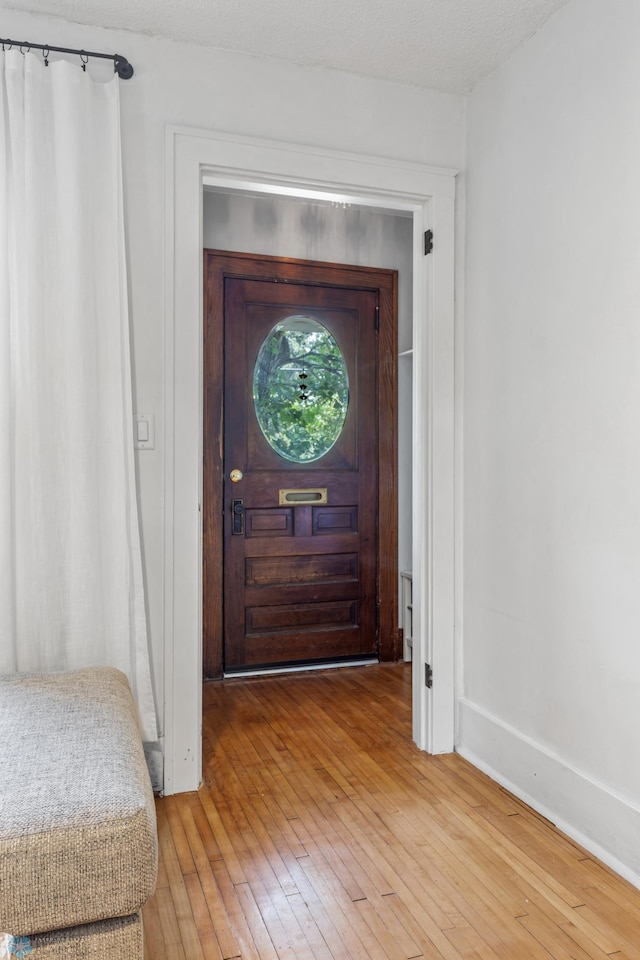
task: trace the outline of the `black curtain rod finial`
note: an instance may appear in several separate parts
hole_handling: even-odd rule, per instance
[[[134,69],[127,59],[119,55],[114,55],[114,67],[115,71],[121,79],[130,79],[134,73]]]

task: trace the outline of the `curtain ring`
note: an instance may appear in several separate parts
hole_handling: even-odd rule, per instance
[[[26,46],[26,49],[23,49],[23,45],[21,45],[20,48],[20,52],[23,56],[27,53],[30,52],[30,46]]]
[[[86,65],[88,62],[88,56],[84,51],[80,51],[79,55],[82,65],[82,69],[85,73],[86,71]]]
[[[49,54],[50,52],[48,47],[43,49],[42,53],[44,61],[44,65],[48,67],[49,63]]]

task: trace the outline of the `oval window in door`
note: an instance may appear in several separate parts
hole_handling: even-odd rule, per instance
[[[253,399],[257,420],[266,439],[275,452],[287,460],[301,464],[318,460],[332,448],[342,432],[349,405],[349,387],[346,363],[336,340],[323,324],[307,316],[291,316],[275,325],[266,337],[257,356],[253,379]]]

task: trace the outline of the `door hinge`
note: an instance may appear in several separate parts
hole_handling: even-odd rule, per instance
[[[430,664],[425,663],[425,686],[430,689],[432,688],[433,684],[433,672],[432,668]]]
[[[380,310],[379,305],[376,305],[375,310],[375,330],[379,332],[380,316]]]
[[[433,248],[433,231],[430,229],[425,231],[424,236],[424,255],[427,256],[432,252]]]

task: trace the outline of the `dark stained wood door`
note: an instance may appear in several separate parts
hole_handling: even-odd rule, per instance
[[[376,343],[377,294],[373,291],[245,279],[229,279],[225,286],[225,404],[224,665],[226,672],[286,665],[306,664],[377,656],[376,589],[377,489]],[[349,387],[346,417],[339,436],[327,452],[313,461],[296,462],[275,450],[260,426],[255,403],[254,372],[259,353],[271,331],[294,317],[323,327],[337,345],[345,363]],[[282,411],[285,417],[314,402],[313,367],[299,382],[306,392],[301,395],[295,372],[291,376],[291,395],[278,400],[293,409]],[[288,348],[284,363],[291,367]]]
[[[204,312],[203,655],[205,678],[268,668],[374,658],[396,660],[400,653],[397,619],[397,461],[396,432],[397,280],[395,272],[205,250]],[[323,455],[302,464],[281,454],[267,439],[254,404],[254,373],[257,355],[278,323],[302,316],[320,325],[336,341],[347,368],[349,400],[344,426],[335,441]],[[290,403],[301,403],[294,388]]]

